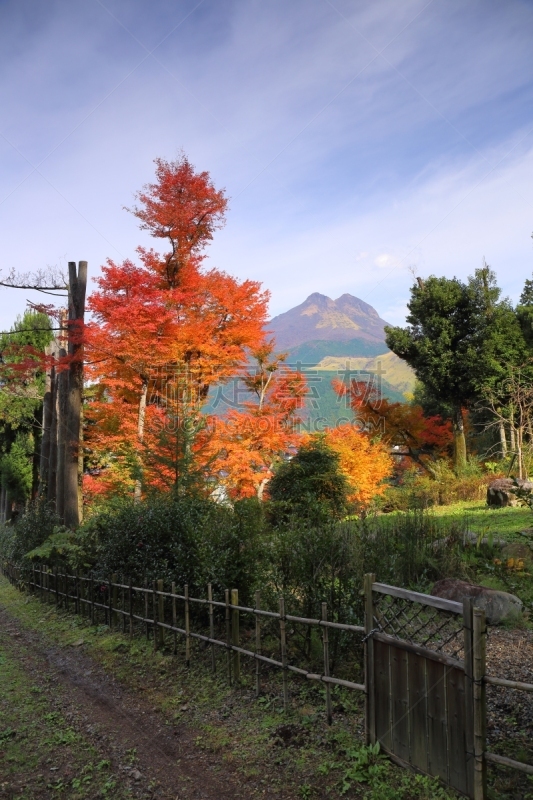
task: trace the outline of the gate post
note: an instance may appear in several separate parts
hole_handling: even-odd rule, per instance
[[[474,800],[484,800],[486,796],[486,761],[485,757],[486,741],[486,695],[485,680],[486,658],[486,630],[485,611],[476,607],[473,611],[473,635],[472,640],[473,648],[473,711],[474,733]]]
[[[365,650],[364,654],[365,670],[365,694],[366,738],[367,744],[374,744],[376,740],[375,707],[374,684],[374,645],[373,638],[371,634],[373,630],[374,612],[372,585],[375,581],[375,574],[368,573],[364,577],[365,615],[365,641],[364,646]]]

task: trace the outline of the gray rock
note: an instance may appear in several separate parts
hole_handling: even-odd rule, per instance
[[[523,606],[522,601],[517,597],[509,593],[469,583],[456,579],[445,579],[437,582],[433,587],[431,595],[458,602],[462,602],[471,597],[475,606],[485,610],[487,623],[495,625],[507,619],[511,619],[521,613]]]
[[[519,501],[511,490],[515,485],[514,479],[509,478],[502,478],[494,481],[487,487],[487,505],[496,507],[519,506]],[[533,490],[533,483],[529,481],[521,479],[516,480],[520,488]]]

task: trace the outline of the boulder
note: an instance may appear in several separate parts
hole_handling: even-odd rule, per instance
[[[523,605],[519,598],[509,593],[473,584],[457,579],[445,579],[438,581],[433,587],[431,595],[463,603],[464,599],[472,598],[474,605],[485,610],[487,623],[494,625],[514,617],[522,611]]]
[[[511,490],[516,487],[515,480],[510,478],[502,478],[494,481],[487,487],[487,505],[497,507],[518,506],[519,502],[515,495]],[[523,489],[533,490],[533,483],[523,479],[516,479],[516,483]]]
[[[508,561],[512,559],[516,562],[523,562],[524,567],[529,569],[529,568],[533,567],[533,549],[526,543],[514,541],[516,542],[507,543],[503,548],[501,552],[501,556],[502,560]]]

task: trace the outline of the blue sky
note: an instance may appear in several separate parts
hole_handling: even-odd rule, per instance
[[[361,2],[350,0],[117,0],[0,0],[0,195],[1,269],[29,270],[86,258],[93,277],[108,256],[116,260],[134,256],[135,247],[148,241],[124,206],[132,205],[133,193],[152,178],[154,157],[175,158],[182,148],[199,169],[209,169],[217,186],[225,187],[231,200],[227,223],[211,247],[209,263],[240,277],[260,280],[272,291],[271,312],[280,314],[316,290],[335,298],[347,291],[373,304],[384,319],[402,325],[413,273],[467,277],[486,259],[496,271],[505,294],[516,300],[533,264],[533,2],[478,0],[377,0]],[[23,309],[27,294],[0,290],[0,322],[4,330]]]

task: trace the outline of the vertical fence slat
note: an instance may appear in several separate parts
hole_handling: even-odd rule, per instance
[[[152,601],[153,623],[153,648],[155,652],[158,648],[158,622],[157,618],[158,614],[157,609],[157,582],[154,580],[152,583]]]
[[[171,585],[172,601],[172,624],[175,629],[177,626],[177,616],[176,593],[176,586],[174,581]],[[177,653],[177,633],[178,632],[174,631],[173,636],[173,654],[176,655]]]
[[[239,610],[236,608],[232,608],[232,642],[233,646],[238,647],[240,646],[240,625]],[[233,652],[233,675],[234,681],[238,683],[240,680],[240,653],[235,650]],[[238,606],[239,602],[238,589],[232,589],[231,594],[231,602],[232,606]]]
[[[472,648],[473,636],[473,606],[472,599],[469,598],[463,601],[463,635],[464,657],[465,689],[465,703],[466,709],[465,732],[466,748],[468,753],[474,753],[474,714],[473,710],[474,706],[473,693],[473,652]],[[473,796],[474,792],[474,784],[475,780],[474,775],[475,770],[474,759],[470,758],[467,778],[468,780],[468,792],[469,796]]]
[[[128,591],[129,599],[129,630],[130,640],[133,636],[133,627],[134,623],[133,616],[133,586],[132,581],[130,578]]]
[[[157,588],[160,593],[158,597],[158,618],[160,623],[164,623],[164,597],[162,593],[164,587],[164,583],[163,579],[159,579],[157,583]],[[159,646],[164,649],[165,643],[165,630],[163,626],[159,626]]]
[[[148,615],[149,611],[148,586],[148,581],[145,577],[144,586],[144,612],[145,628],[145,632],[146,640],[149,641],[149,619]]]
[[[486,708],[485,685],[484,681],[486,664],[486,628],[485,611],[478,608],[473,608],[473,689],[474,711],[474,753],[475,757],[474,770],[474,800],[483,800],[486,796],[486,762],[485,758],[486,738]]]
[[[228,679],[230,686],[232,682],[231,661],[231,628],[230,605],[230,599],[229,590],[225,589],[225,613],[226,635],[227,659]]]
[[[95,623],[95,609],[94,586],[94,575],[91,571],[90,582],[90,588],[91,610],[91,624],[94,625]]]
[[[212,585],[213,584],[209,583],[207,589],[208,589],[209,617],[209,624],[210,638],[214,640],[214,611],[212,589]],[[216,660],[215,647],[214,643],[211,643],[211,666],[213,674],[217,673],[216,672]]]
[[[329,677],[330,673],[329,658],[329,642],[328,629],[326,626],[322,626],[323,646],[324,670],[324,676]],[[325,684],[326,706],[326,716],[328,725],[332,725],[331,685],[328,683]],[[327,603],[323,602],[321,607],[322,609],[322,620],[327,622]]]
[[[280,630],[281,658],[282,664],[283,698],[284,710],[287,711],[289,703],[288,684],[287,655],[286,632],[285,609],[284,599],[282,596],[279,600]]]
[[[189,588],[187,583],[184,587],[184,598],[185,596],[184,605],[185,622],[186,638],[186,667],[189,668],[190,664],[190,615],[189,592]]]
[[[365,611],[365,643],[364,648],[366,699],[365,707],[367,744],[374,744],[376,740],[375,692],[374,687],[375,679],[374,675],[375,671],[374,666],[374,643],[371,633],[373,629],[374,616],[372,586],[375,581],[375,574],[365,574],[364,579]]]
[[[255,650],[256,654],[261,655],[261,624],[259,615],[255,613]],[[261,663],[259,659],[256,659],[255,668],[255,689],[256,697],[260,697],[261,683]],[[256,590],[255,597],[255,609],[260,610],[260,592]]]

